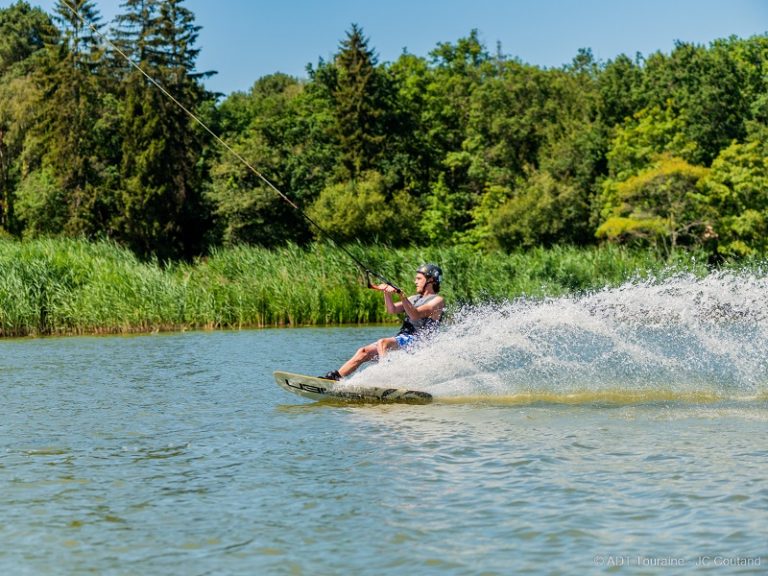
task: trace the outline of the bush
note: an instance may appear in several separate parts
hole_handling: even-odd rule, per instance
[[[13,336],[45,334],[117,333],[171,330],[366,323],[376,323],[397,320],[385,312],[380,293],[367,289],[364,276],[344,250],[317,243],[306,248],[290,245],[275,249],[240,247],[215,250],[211,255],[192,264],[181,263],[163,267],[155,261],[141,262],[129,251],[109,242],[90,243],[83,240],[48,239],[20,242],[0,238],[0,335]],[[617,247],[580,249],[574,248],[535,249],[521,254],[484,253],[466,247],[397,249],[351,245],[346,249],[369,268],[409,292],[417,266],[424,262],[438,262],[446,275],[441,292],[451,306],[512,299],[520,296],[543,297],[615,286],[639,275],[663,276],[682,270],[705,274],[705,267],[681,252],[681,260],[670,264],[649,252],[631,251]]]

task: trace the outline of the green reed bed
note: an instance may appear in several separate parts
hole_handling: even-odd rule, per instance
[[[385,313],[380,293],[366,289],[361,272],[343,251],[320,243],[304,248],[289,246],[272,250],[248,247],[220,249],[194,263],[177,263],[166,266],[138,260],[132,253],[109,242],[90,243],[82,240],[51,239],[20,242],[0,239],[0,336],[85,333],[115,333],[270,326],[375,323],[393,320]],[[524,295],[532,297],[553,296],[617,285],[636,276],[663,276],[680,270],[704,274],[706,267],[684,254],[677,262],[665,262],[648,253],[611,247],[598,249],[556,248],[509,255],[487,254],[465,248],[397,249],[351,246],[352,255],[409,292],[416,267],[427,260],[441,264],[446,274],[442,292],[453,305],[499,301]]]

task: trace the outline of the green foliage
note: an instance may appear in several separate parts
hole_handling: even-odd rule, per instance
[[[24,167],[24,146],[27,138],[34,139],[30,132],[30,127],[36,112],[36,105],[40,97],[39,92],[31,76],[27,75],[17,75],[13,70],[0,77],[0,229],[11,232],[18,233],[20,227],[15,214],[15,202]]]
[[[222,235],[225,244],[249,243],[270,246],[283,243],[287,240],[296,240],[303,239],[307,233],[306,223],[300,220],[300,215],[287,204],[277,193],[237,160],[232,158],[215,165],[212,172],[212,186],[207,195],[216,207],[216,214],[223,224]],[[267,147],[257,133],[252,133],[247,142],[235,148],[240,155],[247,158],[261,158],[266,161],[272,158],[271,149]]]
[[[471,112],[464,148],[470,155],[470,176],[475,180],[490,182],[502,186],[508,185],[524,172],[525,168],[534,164],[542,140],[540,108],[537,104],[544,99],[539,81],[545,73],[535,68],[526,69],[516,63],[511,63],[503,77],[487,80],[473,92]]]
[[[537,172],[529,177],[510,199],[503,203],[489,219],[490,236],[491,246],[497,246],[508,251],[531,248],[538,246],[550,247],[563,240],[570,240],[575,243],[580,237],[587,219],[588,207],[575,187],[565,182],[556,180],[548,172]]]
[[[383,150],[388,118],[388,93],[390,89],[388,78],[377,66],[377,57],[369,46],[361,28],[353,24],[335,57],[332,71],[328,71],[319,78],[325,80],[332,102],[332,108],[334,117],[333,134],[337,140],[342,153],[340,160],[343,177],[354,179],[365,171],[373,168]]]
[[[44,97],[40,104],[40,143],[44,149],[41,156],[41,165],[54,175],[62,192],[60,199],[68,216],[64,221],[62,227],[74,235],[95,233],[97,224],[93,223],[89,208],[97,201],[90,196],[94,191],[93,184],[100,180],[97,144],[94,138],[93,127],[99,116],[99,95],[101,78],[100,63],[101,51],[96,33],[102,26],[97,8],[92,0],[81,0],[74,2],[59,0],[55,7],[55,19],[62,33],[60,42],[47,45],[47,64],[38,71],[38,78]],[[69,4],[78,11],[79,16],[74,15]]]
[[[425,207],[419,222],[419,227],[422,238],[426,238],[427,242],[433,245],[450,245],[456,243],[459,232],[464,228],[467,215],[466,207],[469,202],[468,194],[462,191],[454,192],[445,184],[445,177],[442,173],[437,182],[433,184],[430,192],[425,199]]]
[[[475,90],[482,85],[484,79],[494,76],[494,66],[490,56],[480,41],[477,30],[472,30],[469,37],[459,39],[455,44],[441,42],[431,53],[431,73],[425,87],[422,123],[427,130],[427,146],[443,153],[457,152],[461,150],[465,139],[469,118],[470,100]],[[459,175],[451,174],[454,178]]]
[[[207,259],[162,267],[155,261],[139,261],[133,253],[112,243],[65,239],[44,239],[20,242],[0,238],[0,336],[88,333],[121,333],[172,330],[392,322],[397,318],[386,314],[380,293],[366,288],[358,271],[345,253],[326,244],[313,244],[304,249],[291,244],[277,249],[237,247],[214,250]],[[604,288],[643,276],[661,277],[683,271],[705,274],[704,267],[687,258],[674,262],[662,261],[650,253],[611,247],[596,249],[559,248],[506,255],[500,253],[484,254],[468,247],[397,249],[351,246],[355,256],[405,289],[410,289],[415,267],[425,261],[439,262],[446,275],[441,291],[454,311],[460,306],[524,297],[543,297]]]
[[[198,162],[203,148],[204,138],[186,111],[166,97],[140,73],[122,62],[124,98],[120,179],[122,183],[117,222],[118,236],[138,253],[144,255],[156,254],[162,258],[189,257],[204,250],[205,229],[209,226],[208,208],[203,199],[202,180]],[[196,110],[208,96],[198,82],[202,74],[195,73],[195,63],[199,50],[194,47],[200,27],[194,24],[194,14],[183,6],[183,0],[128,2],[122,28],[116,39],[118,43],[129,44],[138,54],[143,70],[189,110]]]
[[[715,231],[718,237],[718,251],[722,254],[733,257],[748,256],[765,253],[768,248],[768,148],[763,138],[742,144],[734,143],[723,151],[713,163],[710,176],[706,183],[710,202],[717,216]]]
[[[686,159],[697,164],[709,165],[723,147],[727,146],[733,139],[742,139],[745,135],[745,123],[750,102],[745,97],[745,88],[750,91],[746,68],[741,60],[739,46],[743,41],[732,39],[714,42],[710,48],[679,41],[669,56],[658,54],[651,57],[646,64],[646,91],[652,105],[664,106],[671,101],[677,113],[683,120],[682,132],[684,140],[696,143],[696,147]]]
[[[618,184],[616,188],[616,199],[620,203],[611,216],[597,230],[597,237],[615,240],[623,237],[647,240],[657,249],[662,249],[667,255],[681,244],[696,246],[706,240],[706,232],[711,226],[712,215],[707,208],[706,198],[702,193],[703,184],[709,173],[708,169],[691,165],[684,160],[666,155],[650,167]]]
[[[63,229],[67,220],[66,201],[63,197],[64,192],[49,168],[45,168],[34,171],[26,177],[17,191],[16,208],[17,217],[24,224],[25,234],[31,237],[59,234]]]
[[[624,209],[625,200],[623,197],[622,184],[636,177],[639,173],[652,167],[654,162],[665,155],[685,159],[690,158],[696,150],[696,144],[685,140],[683,133],[683,120],[669,105],[663,110],[658,107],[642,110],[626,120],[622,126],[616,128],[606,155],[608,171],[608,176],[602,180],[595,208],[601,223],[613,218]],[[598,233],[598,237],[605,237],[603,231]]]
[[[656,159],[660,154],[667,153],[685,159],[691,159],[696,149],[696,144],[685,139],[683,132],[684,119],[675,113],[669,104],[666,108],[655,107],[638,111],[633,117],[617,128],[607,155],[609,172],[613,177],[620,181],[636,174]]]
[[[220,122],[231,131],[235,151],[262,173],[294,202],[301,204],[304,197],[315,197],[310,191],[322,188],[327,178],[318,170],[323,152],[320,148],[313,157],[318,163],[308,166],[309,154],[296,152],[302,146],[301,111],[306,96],[303,83],[284,75],[274,75],[262,78],[254,85],[249,94],[237,94],[225,101]],[[233,155],[224,152],[211,169],[211,186],[206,195],[214,207],[216,215],[221,225],[221,237],[226,244],[249,243],[269,246],[292,242],[305,242],[310,235],[307,222],[265,182]]]
[[[372,42],[353,23],[330,60],[308,68],[307,80],[276,74],[257,79],[250,91],[216,99],[200,83],[209,73],[196,71],[199,26],[183,0],[125,0],[109,32],[111,41],[188,109],[198,114],[291,202],[212,140],[186,114],[114,50],[103,45],[91,28],[104,29],[94,0],[75,0],[85,25],[59,0],[50,16],[22,1],[0,10],[0,228],[17,236],[55,235],[114,239],[145,258],[189,259],[222,245],[255,244],[269,247],[310,242],[315,233],[294,206],[309,210],[346,242],[464,246],[489,251],[594,244],[601,240],[655,246],[660,252],[704,248],[732,258],[766,251],[761,142],[768,140],[768,36],[723,39],[706,46],[678,42],[670,52],[597,62],[589,49],[580,50],[566,67],[544,69],[486,49],[475,30],[454,42],[440,42],[426,58],[404,52],[394,63],[379,63]],[[659,165],[672,156],[688,163],[670,172]],[[709,177],[695,174],[712,166]]]
[[[95,180],[89,166],[92,159],[88,135],[87,100],[95,81],[92,76],[92,37],[79,20],[65,19],[62,3],[56,6],[57,20],[62,26],[62,34],[53,25],[50,18],[38,9],[32,9],[26,3],[20,2],[5,11],[0,11],[0,60],[2,95],[0,107],[0,200],[2,207],[0,222],[8,231],[19,232],[21,222],[15,217],[15,196],[24,194],[27,208],[41,205],[54,197],[31,198],[34,182],[47,182],[53,177],[62,188],[69,184],[83,193],[85,180]],[[68,219],[56,221],[59,213],[75,213],[79,203],[71,201],[67,194],[58,194],[54,200],[61,205],[37,211],[27,235],[34,234],[36,229],[50,229],[68,223]],[[85,19],[98,28],[98,16],[89,2],[79,2]],[[42,169],[48,173],[43,177],[24,182],[24,178]],[[51,222],[44,223],[35,219],[48,213],[54,216]]]
[[[33,8],[26,2],[20,0],[6,9],[0,10],[0,76],[4,76],[13,68],[28,68],[32,58],[38,54],[44,47],[46,40],[56,35],[50,19],[40,8]]]
[[[438,162],[437,155],[439,151],[430,146],[428,134],[431,127],[424,117],[426,106],[426,93],[432,74],[426,60],[404,52],[386,71],[390,79],[392,89],[390,94],[392,113],[389,122],[385,153],[381,159],[379,169],[393,186],[405,189],[419,198],[428,192],[430,185],[430,172]]]
[[[645,108],[642,85],[643,79],[643,70],[640,63],[632,60],[622,53],[613,60],[608,61],[599,75],[597,82],[600,95],[600,113],[603,123],[607,126],[616,126],[622,124],[639,110]]]
[[[364,173],[358,180],[349,183],[332,185],[323,190],[309,211],[309,216],[325,230],[333,235],[333,239],[344,243],[358,241],[368,244],[379,242],[392,245],[412,242],[412,232],[416,227],[416,218],[419,212],[418,208],[405,191],[396,192],[388,199],[384,180],[381,175],[375,172]]]

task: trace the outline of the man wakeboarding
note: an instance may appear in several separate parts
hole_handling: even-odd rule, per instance
[[[445,305],[444,298],[439,294],[442,271],[440,267],[434,264],[424,264],[417,269],[414,279],[416,294],[407,298],[402,290],[386,283],[370,286],[383,292],[386,309],[389,314],[398,314],[405,313],[405,318],[399,332],[393,337],[382,338],[357,350],[354,356],[337,370],[330,371],[320,378],[332,380],[339,380],[350,375],[364,363],[371,360],[383,358],[389,350],[407,349],[436,330],[442,318]],[[397,294],[400,299],[396,303],[393,299],[393,294]]]

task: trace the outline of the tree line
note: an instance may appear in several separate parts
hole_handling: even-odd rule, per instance
[[[183,0],[124,0],[121,13],[107,28],[92,0],[59,0],[51,16],[21,0],[0,12],[0,228],[16,237],[63,236],[113,239],[145,257],[188,258],[226,244],[278,245],[310,242],[319,232],[245,165],[223,149],[148,78],[153,79],[202,120],[338,241],[397,246],[467,246],[474,249],[511,251],[562,245],[585,246],[605,242],[650,247],[665,255],[681,249],[707,250],[714,260],[764,254],[768,242],[768,35],[717,40],[707,47],[678,41],[671,52],[596,61],[589,49],[579,51],[568,66],[544,69],[485,47],[475,30],[455,42],[439,43],[425,58],[404,51],[395,62],[381,63],[363,30],[354,23],[342,38],[332,59],[309,65],[304,79],[275,74],[259,78],[248,92],[213,94],[203,87],[207,73],[196,70],[198,25]]]

